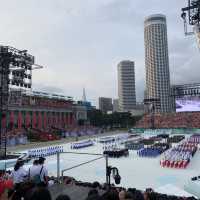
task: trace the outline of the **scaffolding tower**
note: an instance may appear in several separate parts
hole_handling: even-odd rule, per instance
[[[6,157],[6,129],[7,125],[8,107],[9,90],[10,86],[12,86],[18,88],[31,89],[32,83],[32,71],[34,63],[34,57],[26,52],[28,51],[26,50],[19,50],[15,48],[7,46],[0,46],[0,159],[5,159]]]

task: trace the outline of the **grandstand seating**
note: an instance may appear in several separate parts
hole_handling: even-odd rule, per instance
[[[200,128],[200,112],[182,112],[178,113],[174,113],[160,114],[155,114],[154,122],[155,128]],[[141,120],[137,122],[136,127],[139,128],[151,128],[151,116],[149,115],[145,115]]]

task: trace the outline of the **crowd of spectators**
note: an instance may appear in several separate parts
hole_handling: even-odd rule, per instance
[[[39,182],[33,181],[33,179],[26,179],[26,171],[24,171],[22,162],[18,162],[15,166],[14,170],[9,175],[3,171],[0,172],[0,199],[3,200],[51,200],[53,199],[50,192],[51,186],[44,184],[45,180],[43,180],[42,184]],[[78,181],[71,177],[64,177],[62,184],[66,185],[75,185],[81,187],[87,187],[89,190],[88,194],[85,200],[194,200],[197,198],[191,197],[178,197],[174,195],[170,195],[162,194],[154,192],[150,187],[144,191],[138,190],[135,188],[130,188],[126,189],[121,187],[117,187],[113,184],[110,185],[106,184],[101,184],[98,182],[91,183]],[[32,167],[29,172],[33,176],[36,171],[37,165],[42,164],[44,160],[41,159],[34,163]],[[70,200],[71,198],[70,196],[61,194],[56,195],[56,200]],[[17,173],[17,177],[15,174],[16,179],[9,178],[14,176],[14,173]],[[54,180],[55,184],[60,184],[60,181]],[[20,179],[20,174],[23,174],[24,179]]]
[[[102,133],[102,129],[96,127],[90,126],[73,126],[64,129],[58,128],[55,131],[55,128],[49,127],[44,130],[42,130],[34,128],[30,128],[24,129],[26,128],[20,128],[22,129],[17,128],[7,132],[7,146],[13,146],[21,144],[26,144],[28,143],[28,139],[31,139],[42,141],[58,140],[59,139],[62,137],[66,138],[69,137],[75,137],[95,135]],[[27,136],[29,133],[29,138]],[[31,134],[31,138],[30,137]]]
[[[156,128],[199,128],[200,126],[200,112],[180,112],[178,113],[159,114],[155,114],[154,119],[154,124]],[[141,120],[137,122],[136,127],[139,128],[151,128],[152,124],[151,115],[145,115]]]
[[[22,99],[22,105],[25,106],[30,106],[45,107],[50,108],[48,107],[55,108],[69,108],[69,107],[71,108],[73,103],[71,102],[73,101],[59,99],[53,98],[38,97],[34,96],[36,97],[28,96],[23,96]]]
[[[86,126],[76,126],[70,127],[64,130],[66,131],[63,132],[63,136],[66,137],[73,137],[91,135],[96,135],[102,133],[102,129],[92,126],[88,126],[90,125]]]

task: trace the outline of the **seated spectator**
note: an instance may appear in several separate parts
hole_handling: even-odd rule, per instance
[[[101,197],[105,200],[120,200],[119,197],[119,195],[117,191],[118,190],[112,189],[109,190]]]
[[[97,190],[95,189],[93,189],[88,192],[88,196],[95,195],[99,195]]]
[[[100,183],[96,181],[94,182],[93,182],[92,186],[95,190],[96,189],[100,188]]]
[[[58,200],[70,200],[70,197],[67,195],[60,195],[55,199]]]
[[[30,197],[32,193],[32,191],[35,186],[35,184],[31,182],[27,182],[26,180],[26,182],[19,184],[17,188],[16,186],[15,188],[8,191],[6,196],[4,196],[4,199],[6,200],[10,199],[8,200],[22,200],[22,199],[26,200],[30,200]]]
[[[87,200],[100,200],[101,199],[99,195],[98,190],[94,189],[93,189],[89,191],[88,196],[86,199]]]
[[[119,199],[121,200],[125,200],[126,192],[125,190],[121,190],[119,193]]]
[[[51,200],[51,195],[48,189],[47,189],[43,187],[37,187],[33,192],[29,199],[26,200]]]
[[[134,197],[132,193],[130,192],[125,192],[125,200],[141,200],[137,198],[138,199],[134,198]]]

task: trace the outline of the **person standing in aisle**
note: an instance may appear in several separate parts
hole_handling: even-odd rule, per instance
[[[15,188],[16,188],[28,178],[28,174],[27,170],[26,170],[23,168],[24,162],[23,160],[19,159],[16,163],[14,167],[14,169],[11,173],[11,177],[13,180],[13,184],[14,182]]]

